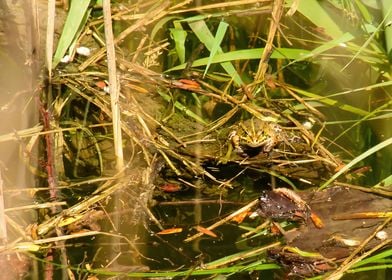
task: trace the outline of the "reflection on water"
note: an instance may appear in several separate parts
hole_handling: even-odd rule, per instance
[[[33,175],[25,163],[30,160],[32,165],[34,160],[27,142],[20,134],[21,131],[37,124],[35,109],[34,90],[37,85],[37,63],[36,56],[38,49],[37,41],[38,37],[33,14],[32,1],[6,1],[0,1],[0,82],[1,86],[0,103],[0,117],[1,121],[0,130],[0,171],[3,182],[2,186],[4,197],[4,202],[6,210],[6,216],[0,216],[0,224],[2,228],[1,245],[9,244],[19,238],[24,238],[24,228],[35,218],[23,211],[8,209],[14,207],[32,204],[31,195],[24,189],[34,187]],[[7,252],[0,255],[0,270],[8,274],[2,274],[3,279],[19,279],[20,275],[31,269],[28,259],[24,255],[7,254]],[[5,222],[2,218],[7,219],[7,230],[5,230]]]

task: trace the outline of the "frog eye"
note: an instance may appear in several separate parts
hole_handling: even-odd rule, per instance
[[[282,132],[282,128],[280,126],[276,125],[275,126],[274,124],[273,129],[276,133],[278,133]]]
[[[259,137],[263,136],[264,138],[265,134],[263,131],[258,131],[257,136]]]
[[[229,139],[231,139],[235,136],[237,135],[237,131],[235,130],[233,131],[231,131],[228,136]]]
[[[260,202],[264,202],[268,200],[267,193],[266,191],[262,191],[261,194],[258,199]]]

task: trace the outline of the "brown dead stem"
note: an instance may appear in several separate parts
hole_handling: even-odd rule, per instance
[[[112,27],[111,8],[110,0],[103,0],[103,4],[104,24],[107,59],[108,69],[109,84],[109,88],[111,104],[111,108],[113,128],[114,146],[114,151],[116,159],[116,168],[118,172],[124,168],[124,163],[122,143],[121,122],[121,114],[119,106],[120,85],[118,79],[116,67],[116,57],[115,52],[114,39]]]
[[[219,221],[208,227],[207,226],[207,230],[212,230],[218,227],[219,226],[224,224],[232,219],[236,216],[250,209],[259,203],[259,200],[257,199],[252,201],[243,207],[232,213],[226,217]],[[203,235],[203,233],[199,233],[201,232],[198,233],[185,239],[184,242],[189,242],[194,240]]]
[[[272,11],[271,20],[267,41],[262,56],[260,60],[258,69],[256,74],[254,80],[256,84],[264,81],[264,77],[269,65],[268,62],[273,50],[273,42],[277,31],[279,27],[279,23],[282,15],[283,14],[284,2],[283,0],[276,0],[272,2],[273,7]],[[250,91],[254,91],[254,87],[253,89]]]
[[[379,226],[375,229],[371,235],[367,238],[352,252],[350,256],[346,258],[342,264],[331,274],[324,279],[329,280],[336,280],[341,278],[347,270],[360,261],[388,244],[392,243],[392,239],[387,239],[377,245],[370,250],[366,252],[359,256],[357,256],[373,238],[375,238],[376,234],[380,231],[391,222],[392,218],[388,218]]]

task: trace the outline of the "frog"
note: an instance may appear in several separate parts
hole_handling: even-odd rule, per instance
[[[302,223],[306,224],[311,216],[311,210],[307,203],[298,195],[294,191],[284,188],[277,188],[269,191],[265,190],[264,189],[259,197],[259,203],[258,207],[257,212],[261,217],[268,218],[274,221],[280,222],[281,221],[298,221]]]
[[[255,117],[250,119],[240,122],[233,126],[233,128],[229,134],[229,139],[235,150],[239,155],[244,156],[255,156],[261,152],[268,153],[272,151],[282,140],[283,129],[280,125],[274,122],[264,121]]]
[[[258,198],[259,202],[257,212],[259,216],[270,219],[277,222],[284,221],[292,221],[301,223],[307,225],[310,220],[316,229],[320,229],[324,228],[324,223],[322,220],[298,194],[292,190],[282,187],[271,190],[263,190]]]
[[[305,252],[293,247],[286,246],[282,248],[274,248],[267,250],[267,254],[268,258],[275,261],[280,264],[287,273],[287,278],[294,279],[301,279],[305,278],[312,277],[323,274],[329,271],[336,269],[337,265],[335,264],[333,260],[326,258],[319,253]]]

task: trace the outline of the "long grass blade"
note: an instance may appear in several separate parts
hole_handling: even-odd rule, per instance
[[[177,54],[181,64],[185,63],[185,57],[186,53],[185,48],[185,41],[187,36],[187,32],[183,29],[181,24],[177,21],[176,21],[172,24],[174,24],[175,28],[171,28],[169,29],[172,37],[175,43],[175,46]]]
[[[304,16],[317,26],[323,27],[325,33],[333,38],[337,38],[342,37],[343,33],[337,24],[335,20],[330,17],[330,16],[321,5],[319,1],[299,1],[298,9],[297,10]],[[293,1],[286,1],[290,7]]]
[[[176,108],[180,111],[181,111],[188,116],[192,118],[196,121],[204,125],[207,125],[207,122],[200,117],[200,116],[196,114],[187,107],[179,102],[180,101],[175,101],[174,104],[175,108]],[[171,102],[171,97],[160,90],[158,90],[158,92],[162,98],[168,102]]]
[[[218,29],[215,36],[209,58],[203,75],[205,76],[211,64],[212,60],[217,53],[220,48],[220,45],[226,33],[227,29],[229,25],[223,21],[221,21],[218,27]]]
[[[391,249],[384,251],[380,253],[365,259],[355,264],[353,267],[357,267],[365,265],[371,263],[379,263],[384,259],[390,258],[392,255],[392,249]]]
[[[257,48],[251,49],[240,50],[223,53],[217,53],[211,60],[210,64],[217,63],[222,63],[239,60],[246,60],[259,59],[264,49],[265,48]],[[305,50],[301,49],[281,48],[276,48],[271,55],[271,58],[276,59],[292,59],[301,60],[310,56],[310,51]],[[210,58],[202,58],[194,61],[192,65],[194,67],[204,66],[208,64]],[[181,64],[165,71],[168,72],[175,71],[185,69],[186,64]]]
[[[392,6],[392,2],[389,0],[381,0],[382,10],[385,21],[390,24],[392,20],[392,12],[391,14]],[[392,54],[392,28],[389,27],[384,29],[385,34],[385,38],[388,57],[391,58]]]
[[[327,105],[336,107],[344,111],[350,112],[357,115],[362,116],[366,116],[370,113],[369,112],[353,106],[347,104],[341,103],[339,101],[329,98],[324,97],[308,91],[297,88],[296,88],[289,86],[290,89],[303,96],[316,99],[318,101]]]
[[[89,10],[88,8],[90,4],[91,0],[81,0],[77,1],[72,1],[69,12],[67,18],[65,22],[61,36],[59,40],[55,55],[54,56],[52,65],[52,69],[55,68],[65,54],[67,50],[75,39],[78,32],[80,32],[84,24],[87,20],[89,14]]]
[[[214,38],[211,32],[205,22],[206,21],[197,21],[195,22],[190,22],[189,25],[193,31],[200,41],[204,44],[207,49],[211,52],[214,46]],[[235,69],[231,62],[222,62],[221,65],[224,69],[231,77],[235,84],[239,85],[243,85],[244,84],[241,78]],[[219,47],[217,51],[217,53],[223,53],[222,49]]]
[[[355,158],[336,173],[328,180],[323,184],[320,186],[319,190],[321,190],[325,188],[336,179],[341,175],[348,171],[349,169],[364,159],[384,148],[392,144],[392,138],[390,138],[378,144],[360,155]]]

